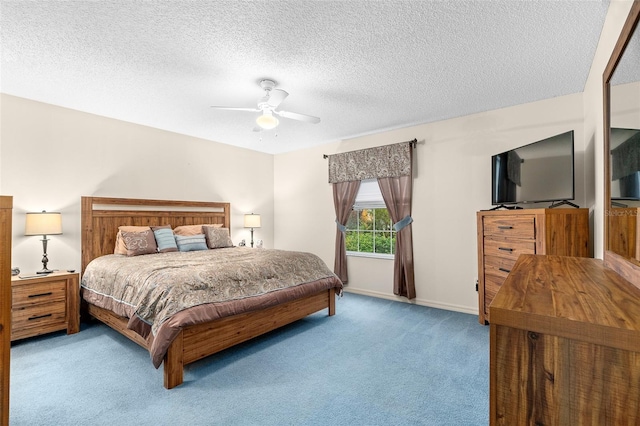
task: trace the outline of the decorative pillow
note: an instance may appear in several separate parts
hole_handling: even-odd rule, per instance
[[[173,252],[178,251],[178,249],[174,235],[172,230],[168,227],[152,227],[155,238],[157,244],[157,248],[158,252],[162,253],[167,252]]]
[[[205,225],[203,228],[208,248],[213,249],[218,248],[233,247],[233,243],[230,237],[228,228],[224,228],[216,227]]]
[[[203,226],[223,227],[223,224],[198,224],[196,225],[185,225],[179,226],[174,229],[174,234],[177,235],[187,236],[203,234]]]
[[[179,251],[184,252],[202,250],[207,250],[208,248],[206,244],[205,237],[203,233],[198,235],[190,235],[188,236],[176,235],[175,238]]]
[[[127,249],[121,235],[121,231],[132,232],[141,232],[152,229],[148,226],[119,226],[119,230],[116,236],[115,246],[114,250],[114,254],[127,255]]]
[[[157,253],[157,247],[154,235],[150,228],[148,230],[141,232],[133,232],[121,231],[121,239],[126,247],[127,251],[127,256],[133,256]]]

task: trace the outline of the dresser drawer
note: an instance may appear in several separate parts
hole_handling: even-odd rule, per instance
[[[41,304],[62,301],[63,305],[66,298],[66,280],[52,281],[41,283],[34,283],[25,281],[23,285],[14,285],[12,288],[12,310],[14,310]]]
[[[527,239],[535,240],[535,223],[534,216],[495,216],[493,217],[485,217],[483,220],[484,235],[486,236],[497,235],[512,238]]]
[[[500,288],[504,282],[507,274],[505,274],[502,276],[495,274],[486,274],[484,282],[484,302],[483,306],[485,310],[484,314],[489,320],[489,307],[492,301]]]
[[[535,254],[535,241],[502,240],[484,239],[484,256],[493,256],[508,259],[514,261],[522,254]]]
[[[65,300],[52,302],[26,307],[20,309],[12,308],[12,330],[15,332],[21,330],[37,327],[44,327],[50,325],[60,325],[61,330],[66,328],[66,305]]]
[[[485,256],[485,273],[489,273],[497,275],[506,277],[513,267],[515,263],[515,259],[505,257],[489,256]]]
[[[487,256],[485,259],[484,292],[486,315],[488,318],[489,314],[488,309],[491,302],[507,277],[511,269],[515,263],[515,261],[510,259],[492,256]]]

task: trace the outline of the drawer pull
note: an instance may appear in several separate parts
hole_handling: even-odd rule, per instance
[[[27,297],[32,298],[39,297],[50,296],[54,293],[51,292],[47,292],[47,293],[36,294],[30,295]]]
[[[508,226],[504,225],[506,226],[498,226],[498,229],[513,229],[513,226]]]
[[[53,316],[52,315],[51,313],[48,314],[36,316],[30,317],[29,316],[28,320],[34,320],[49,317]]]
[[[506,273],[510,273],[510,270],[500,267],[499,270]]]
[[[514,249],[510,248],[500,247],[498,247],[498,249],[504,251],[513,252]]]

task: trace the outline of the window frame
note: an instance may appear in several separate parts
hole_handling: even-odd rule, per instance
[[[389,229],[377,230],[375,228],[376,223],[375,212],[376,209],[384,209],[388,215],[388,210],[383,200],[381,203],[373,204],[369,201],[365,207],[359,207],[357,201],[354,205],[350,214],[355,214],[357,220],[355,229],[348,227],[351,220],[348,220],[345,231],[345,250],[347,256],[374,258],[391,259],[395,258],[395,243],[397,236],[397,232],[393,227],[393,221],[389,215]],[[347,233],[356,231],[355,232],[359,235],[366,233],[371,233],[373,236],[374,245],[373,250],[375,250],[375,240],[376,234],[387,233],[391,233],[391,245],[390,247],[391,253],[385,253],[369,252],[348,250],[346,249],[347,239]],[[360,224],[361,212],[365,210],[373,210],[373,229],[369,230],[360,228]],[[380,193],[380,198],[382,197]]]

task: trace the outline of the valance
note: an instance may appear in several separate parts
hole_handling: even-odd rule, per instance
[[[411,152],[413,141],[348,152],[339,154],[329,155],[329,183],[333,183],[351,181],[359,181],[367,179],[405,176],[411,174]]]

